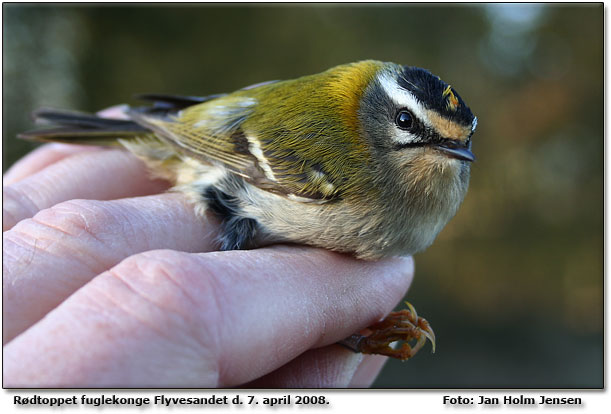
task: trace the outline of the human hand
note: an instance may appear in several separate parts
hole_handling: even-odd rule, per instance
[[[258,387],[328,387],[369,386],[381,368],[386,357],[356,354],[334,343],[384,317],[403,296],[413,277],[413,260],[396,258],[372,263],[314,248],[281,246],[245,251],[216,252],[215,236],[219,225],[212,216],[203,221],[180,194],[161,193],[168,184],[149,179],[142,163],[124,151],[53,144],[38,149],[14,165],[3,178],[3,215],[4,385],[11,387]]]

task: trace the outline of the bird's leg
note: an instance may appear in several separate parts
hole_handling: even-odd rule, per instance
[[[400,311],[390,313],[385,319],[371,326],[367,329],[365,334],[356,334],[349,337],[339,343],[347,347],[356,352],[360,352],[366,354],[376,354],[383,355],[399,359],[404,361],[414,356],[424,345],[427,339],[431,341],[434,353],[435,349],[435,336],[433,331],[428,322],[424,319],[418,316],[414,307],[410,303],[405,302],[408,308]],[[402,342],[400,348],[394,349],[390,344],[398,341]],[[416,341],[413,347],[409,343],[414,340]]]

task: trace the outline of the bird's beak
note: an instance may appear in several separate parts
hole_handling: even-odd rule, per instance
[[[464,145],[462,145],[455,141],[449,141],[448,141],[434,145],[434,148],[438,150],[451,157],[466,161],[472,162],[476,159],[474,155],[468,147]]]

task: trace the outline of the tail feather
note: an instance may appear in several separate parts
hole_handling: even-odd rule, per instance
[[[49,128],[28,131],[18,135],[19,138],[33,141],[58,142],[107,146],[119,146],[118,139],[127,139],[141,137],[150,134],[149,130],[130,120],[111,119],[99,117],[95,115],[81,112],[43,108],[33,112],[33,117],[37,122],[55,125]]]
[[[82,112],[47,108],[37,109],[32,115],[37,123],[52,126],[48,128],[29,131],[19,134],[19,138],[35,141],[43,141],[110,146],[120,145],[118,139],[128,140],[138,138],[148,138],[154,135],[150,129],[138,123],[138,114],[143,114],[154,116],[168,117],[186,107],[199,104],[225,95],[223,94],[211,95],[203,97],[156,94],[145,94],[137,97],[141,99],[152,102],[153,106],[132,107],[125,113],[134,119],[112,119],[100,117],[96,115]]]
[[[138,126],[134,122],[129,120],[104,118],[91,114],[82,112],[65,110],[61,110],[50,108],[41,108],[31,113],[36,121],[44,121],[60,125],[66,125],[77,126],[87,128],[114,128],[118,127],[123,128],[133,128]]]

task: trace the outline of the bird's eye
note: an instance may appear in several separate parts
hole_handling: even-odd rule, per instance
[[[409,111],[405,110],[401,110],[397,115],[395,121],[397,126],[402,129],[407,130],[411,129],[414,123],[412,114]]]

